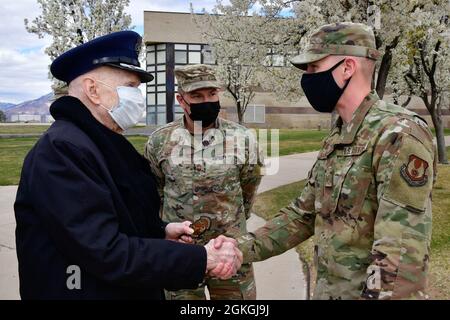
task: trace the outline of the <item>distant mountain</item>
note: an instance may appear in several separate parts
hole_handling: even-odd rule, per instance
[[[50,101],[53,97],[53,92],[37,99],[28,101],[15,105],[4,110],[7,116],[10,116],[14,114],[47,115],[49,114],[49,107],[51,103]]]
[[[0,101],[0,110],[4,111],[16,105],[9,103],[1,103]]]

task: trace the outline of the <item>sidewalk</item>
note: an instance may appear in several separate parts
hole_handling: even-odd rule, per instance
[[[302,300],[306,299],[306,285],[304,276],[302,270],[302,265],[295,249],[292,249],[280,255],[261,262],[254,263],[254,267],[258,300]],[[276,175],[263,177],[260,185],[258,191],[260,193],[288,184],[305,179],[317,156],[317,152],[311,152],[307,153],[297,154],[281,157],[279,159],[279,171]],[[249,231],[253,231],[264,224],[265,220],[253,214],[252,213],[247,225]]]
[[[17,186],[7,186],[5,187],[0,187],[0,299],[19,299],[18,276],[18,267],[15,249],[15,222],[13,206],[17,190]]]

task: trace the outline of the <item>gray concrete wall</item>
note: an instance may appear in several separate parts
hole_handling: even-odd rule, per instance
[[[192,43],[197,44],[206,42],[202,38],[201,34],[197,27],[193,21],[190,13],[157,12],[155,11],[144,11],[144,27],[145,25],[144,39],[145,43]]]

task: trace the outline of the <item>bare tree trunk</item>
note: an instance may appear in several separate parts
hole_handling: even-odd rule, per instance
[[[420,57],[423,69],[430,82],[431,96],[431,101],[428,102],[428,94],[424,91],[422,98],[426,106],[429,111],[435,128],[438,151],[438,162],[444,164],[448,164],[445,143],[444,127],[442,121],[442,106],[445,100],[442,93],[439,95],[437,83],[434,78],[437,66],[437,54],[439,51],[441,46],[441,42],[439,39],[435,45],[431,65],[427,62],[424,51],[425,43],[419,43],[419,47]]]
[[[241,103],[240,101],[236,101],[237,110],[238,118],[238,123],[242,125],[243,123],[243,115]]]
[[[377,94],[379,95],[380,99],[383,99],[384,94],[388,75],[391,63],[392,57],[391,53],[387,51],[386,52],[383,57],[382,60],[378,74],[377,82],[376,87]]]
[[[411,96],[408,96],[407,100],[400,105],[404,108],[408,108],[407,107],[410,102],[412,98]]]
[[[393,49],[397,46],[398,42],[398,37],[393,40],[392,44],[386,46],[385,53],[383,56],[380,67],[378,73],[376,88],[376,90],[381,100],[382,99],[383,99],[384,94],[388,76],[391,65],[392,59],[392,49]]]
[[[442,164],[448,164],[447,149],[446,151],[445,141],[444,126],[442,121],[441,108],[441,102],[443,101],[442,96],[438,105],[434,112],[431,113],[431,116],[436,133],[436,137],[438,152],[438,162]]]

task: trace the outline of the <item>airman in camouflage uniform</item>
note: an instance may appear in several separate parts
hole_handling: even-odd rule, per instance
[[[279,254],[314,236],[317,279],[314,295],[314,299],[423,299],[427,297],[425,293],[429,260],[432,216],[431,203],[431,193],[436,174],[435,149],[432,142],[432,136],[425,121],[416,114],[401,107],[382,101],[373,90],[364,100],[347,123],[339,118],[328,136],[308,177],[307,183],[301,195],[279,213],[263,227],[238,239],[244,255],[244,262],[260,261]],[[311,40],[312,46],[303,54],[292,60],[293,64],[303,69],[310,63],[334,54],[377,58],[373,33],[368,27],[360,24],[343,23],[324,26],[314,33]]]
[[[145,149],[145,155],[157,180],[162,201],[161,215],[164,220],[170,222],[193,221],[194,243],[203,244],[220,235],[224,235],[236,238],[247,232],[246,225],[261,177],[261,169],[262,159],[258,157],[256,138],[248,129],[236,123],[218,117],[213,128],[199,135],[193,135],[187,130],[186,119],[182,118],[159,128],[151,135]],[[206,278],[204,285],[195,290],[166,291],[167,299],[205,299],[205,284],[209,291],[211,299],[256,299],[256,291],[251,263],[242,266],[237,275],[228,280],[222,280],[215,278]],[[189,65],[175,70],[181,94],[203,89],[220,87],[216,79],[212,68],[205,65]]]

